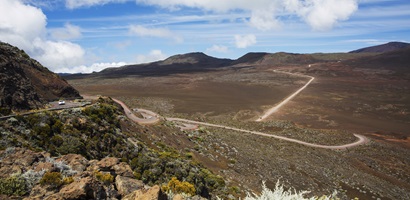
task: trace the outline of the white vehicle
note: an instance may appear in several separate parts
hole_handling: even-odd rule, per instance
[[[58,104],[61,105],[65,105],[65,101],[63,100],[59,100]]]

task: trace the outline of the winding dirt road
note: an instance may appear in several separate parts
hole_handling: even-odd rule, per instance
[[[364,135],[354,134],[354,136],[359,139],[352,143],[341,145],[333,145],[335,146],[327,145],[323,145],[305,142],[300,140],[285,137],[261,132],[242,129],[227,126],[208,123],[178,118],[165,118],[165,120],[170,121],[207,126],[226,129],[261,136],[274,138],[303,145],[311,147],[327,149],[336,149],[340,150],[350,148],[367,143],[369,141]],[[146,119],[138,118],[133,114],[126,104],[119,100],[113,98],[113,100],[122,106],[127,117],[135,122],[145,125],[152,124],[159,122],[161,117],[157,114],[151,111],[142,109],[137,109],[144,112],[153,117]],[[270,109],[262,116],[255,121],[261,121],[265,119],[275,112],[287,103],[307,87],[315,78],[311,76],[304,75],[298,74],[294,74],[287,72],[282,72],[274,70],[274,72],[284,73],[298,76],[311,78],[304,86],[303,86],[295,92],[275,106]]]
[[[259,132],[257,131],[253,131],[242,129],[226,126],[196,121],[178,118],[166,118],[166,120],[171,121],[177,121],[187,123],[202,125],[207,126],[220,128],[232,130],[261,136],[274,138],[287,141],[292,142],[311,147],[321,148],[328,149],[340,149],[338,150],[354,147],[368,142],[368,140],[365,136],[357,134],[353,135],[359,139],[355,142],[347,144],[341,145],[332,146],[316,144],[306,142],[294,139],[276,135]]]
[[[154,124],[160,121],[159,116],[155,113],[151,111],[143,109],[138,109],[138,110],[146,113],[152,116],[151,118],[139,118],[133,114],[133,113],[126,104],[121,101],[117,99],[112,98],[113,100],[114,101],[122,106],[127,117],[135,122],[136,122],[143,125]]]
[[[288,74],[304,77],[307,77],[311,79],[303,86],[295,92],[285,99],[283,100],[278,104],[266,111],[265,114],[260,117],[255,121],[259,122],[262,121],[271,115],[287,103],[291,100],[307,87],[315,78],[311,76],[304,75],[298,74],[294,74],[287,72],[283,72],[275,70],[273,71],[276,72]]]

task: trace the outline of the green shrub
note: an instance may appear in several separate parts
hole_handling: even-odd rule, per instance
[[[74,178],[71,176],[69,177],[65,177],[63,180],[63,184],[66,185],[70,184],[70,183],[74,182]]]
[[[94,173],[97,180],[98,180],[106,184],[109,184],[113,182],[114,181],[114,177],[109,173],[105,173],[97,171],[94,172]]]
[[[63,183],[63,178],[61,173],[59,172],[46,172],[40,181],[40,184],[43,186],[49,185],[50,186],[53,188],[57,188],[61,186]]]
[[[5,179],[0,179],[0,194],[9,195],[24,196],[27,192],[26,180],[19,175],[12,175],[12,176]]]
[[[64,142],[63,138],[62,137],[58,135],[54,135],[51,139],[50,142],[53,144],[58,147],[62,145]]]
[[[162,190],[165,192],[169,193],[170,191],[174,194],[179,194],[183,193],[192,196],[194,196],[196,191],[194,185],[184,181],[183,182],[179,181],[176,177],[172,177],[172,178],[168,183],[167,185],[162,186]]]

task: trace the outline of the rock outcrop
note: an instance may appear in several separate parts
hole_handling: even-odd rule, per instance
[[[52,200],[83,199],[105,199],[152,200],[166,200],[170,198],[161,190],[161,188],[158,184],[151,187],[136,179],[129,165],[123,162],[120,162],[118,158],[108,157],[101,160],[88,160],[82,156],[77,154],[70,154],[55,158],[50,157],[50,154],[45,152],[36,152],[22,148],[9,148],[0,152],[0,199],[23,199],[27,200],[40,199]],[[14,193],[7,194],[4,180],[9,179],[14,176],[15,180],[22,180],[25,184],[14,184],[12,190],[24,191],[18,195]],[[177,195],[172,198],[186,199],[180,195]],[[44,178],[52,173],[59,176],[48,176],[54,178]],[[190,198],[197,199],[204,199],[198,196]]]
[[[66,81],[56,74],[50,71],[35,60],[30,58],[25,52],[15,47],[5,43],[0,42],[0,106],[1,108],[0,113],[7,114],[13,110],[25,110],[41,108],[44,103],[62,98],[68,99],[79,98],[81,97],[76,89],[69,85]]]

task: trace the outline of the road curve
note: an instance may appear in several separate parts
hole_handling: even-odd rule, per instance
[[[140,118],[139,118],[132,113],[132,112],[126,104],[119,100],[114,98],[111,99],[123,107],[125,113],[128,118],[137,123],[143,125],[154,124],[160,121],[158,115],[151,111],[143,109],[138,109],[149,114],[153,116],[153,117],[148,119]]]
[[[333,146],[316,144],[306,142],[281,136],[254,131],[246,130],[232,127],[214,124],[184,119],[178,118],[166,118],[166,120],[171,121],[176,121],[201,125],[220,128],[232,130],[246,133],[251,134],[274,138],[299,144],[311,147],[321,148],[325,149],[329,149],[340,150],[349,148],[364,144],[368,142],[368,140],[365,136],[357,134],[353,135],[358,138],[358,140],[352,143],[341,145],[337,145]]]
[[[298,74],[294,74],[287,72],[282,72],[275,70],[273,71],[283,73],[300,76],[305,77],[309,77],[310,79],[307,83],[295,92],[285,99],[283,100],[278,104],[266,111],[265,114],[260,117],[255,121],[259,122],[262,121],[271,115],[287,103],[302,91],[315,79],[314,77],[305,75]]]

